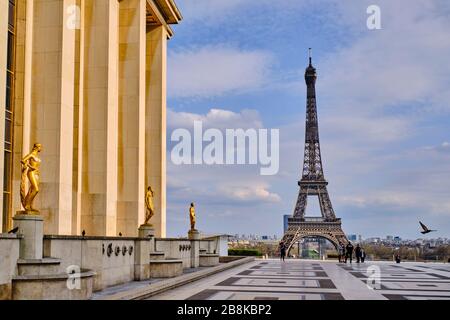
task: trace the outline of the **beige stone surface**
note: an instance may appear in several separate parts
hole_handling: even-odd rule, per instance
[[[81,217],[82,213],[81,208],[81,204],[83,168],[83,159],[84,125],[84,97],[83,93],[84,83],[84,68],[80,67],[84,65],[84,43],[84,32],[81,31],[86,29],[84,25],[85,17],[85,11],[84,0],[75,0],[80,9],[79,26],[80,28],[75,30],[75,71],[74,75],[75,79],[74,88],[74,117],[73,156],[73,161],[72,166],[73,170],[72,209],[72,235],[78,235],[82,233],[81,222]]]
[[[86,272],[81,274],[80,283],[80,288],[72,289],[68,289],[68,278],[67,274],[48,276],[18,276],[14,278],[12,288],[12,298],[15,300],[86,300],[92,297],[93,289],[93,278],[94,274],[91,272]]]
[[[32,62],[33,48],[33,34],[32,30],[34,5],[34,1],[24,0],[19,0],[15,2],[17,6],[16,43],[15,77],[16,75],[15,89],[14,124],[13,159],[13,174],[12,197],[12,213],[22,210],[20,199],[21,168],[20,161],[25,153],[30,151],[31,109]]]
[[[163,252],[151,252],[150,255],[150,260],[165,260],[165,253]]]
[[[13,224],[14,228],[19,228],[17,233],[23,237],[20,241],[20,259],[42,259],[43,255],[43,245],[44,225],[42,216],[37,216],[18,212],[13,219]]]
[[[136,250],[134,262],[134,280],[139,281],[145,280],[150,278],[150,265],[149,263],[151,247],[151,241],[146,240],[140,241],[139,240],[135,242]]]
[[[43,145],[41,157],[43,163],[40,180],[40,193],[37,198],[36,205],[40,210],[46,221],[44,227],[45,233],[56,234],[69,234],[73,231],[71,227],[72,201],[72,179],[73,125],[74,73],[75,33],[73,29],[66,27],[68,17],[65,13],[68,7],[75,4],[75,0],[40,0],[34,2],[32,62],[31,109],[30,140],[31,144],[38,142]]]
[[[43,143],[41,181],[41,190],[35,201],[45,219],[44,230],[46,234],[79,235],[84,229],[88,235],[117,236],[119,232],[126,236],[137,236],[139,226],[144,220],[144,194],[146,186],[151,185],[155,192],[155,216],[152,220],[156,230],[156,236],[165,237],[166,233],[166,86],[167,40],[173,33],[168,25],[181,20],[181,15],[173,2],[137,0],[17,0],[17,23],[13,185],[13,211],[20,210],[20,158],[29,151],[35,142]],[[5,68],[6,46],[7,2],[2,1],[0,15],[0,51],[0,71]],[[70,5],[78,5],[80,9],[78,28],[68,28],[71,17],[68,10]],[[147,7],[155,19],[152,25],[146,26]],[[0,141],[4,131],[4,112],[0,111]],[[4,92],[4,78],[0,78],[0,100]],[[0,149],[0,170],[3,165],[3,153]]]
[[[17,275],[22,276],[47,276],[59,274],[61,272],[60,263],[60,259],[44,258],[42,259],[19,259],[17,263],[18,269]]]
[[[118,38],[118,29],[119,5],[117,1],[101,0],[85,0],[84,15],[84,44],[83,48],[84,62],[82,73],[84,86],[83,93],[84,108],[83,127],[83,146],[81,192],[81,229],[86,231],[88,235],[102,235],[117,236],[117,176],[118,154],[118,52],[119,45]]]
[[[0,300],[12,299],[12,294],[11,290],[12,288],[11,283],[12,277],[16,274],[17,270],[17,261],[19,257],[20,240],[14,237],[4,238],[0,234]]]
[[[6,90],[7,56],[8,23],[8,1],[1,1],[0,4],[0,73],[1,75],[0,80],[0,141],[4,142],[5,126],[5,106],[4,102],[6,98]],[[4,156],[4,143],[0,143],[0,185],[3,189]],[[3,225],[3,205],[0,208],[0,233]],[[0,203],[3,203],[3,192],[0,192]]]
[[[155,241],[155,252],[164,252],[166,259],[175,259],[183,261],[183,268],[191,268],[191,261],[192,257],[191,252],[192,248],[191,245],[191,241],[187,239],[166,239],[157,238]]]
[[[191,240],[191,268],[197,268],[200,264],[199,256],[200,254],[200,242],[197,240]]]
[[[167,31],[162,25],[148,30],[146,37],[147,42],[146,53],[146,116],[145,142],[146,146],[145,157],[146,171],[145,175],[146,179],[146,185],[151,185],[155,193],[154,201],[156,213],[151,222],[155,225],[157,237],[166,237],[166,94],[167,52]]]
[[[180,276],[183,272],[183,264],[181,260],[155,260],[150,262],[150,274],[152,278],[170,278]]]
[[[141,280],[149,278],[149,271],[148,264],[150,260],[150,249],[151,243],[150,239],[142,240],[132,240],[128,238],[120,239],[92,239],[88,238],[84,239],[79,238],[56,239],[46,238],[44,241],[44,256],[58,257],[61,261],[61,270],[64,271],[70,266],[78,266],[82,269],[92,270],[96,273],[94,280],[94,291],[102,290],[107,287],[133,281],[137,277]]]
[[[144,203],[145,181],[145,96],[146,12],[146,0],[128,0],[120,2],[119,9],[119,137],[118,146],[119,150],[118,167],[118,193],[117,216],[117,230],[127,236],[137,236],[138,232],[137,228],[145,219]]]
[[[138,236],[141,238],[153,238],[155,235],[155,230],[153,226],[151,226],[141,225],[139,228],[139,232]]]
[[[219,255],[209,254],[200,254],[199,257],[199,266],[202,267],[210,267],[219,265]]]

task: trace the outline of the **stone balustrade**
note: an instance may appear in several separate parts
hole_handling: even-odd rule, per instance
[[[21,228],[18,235],[10,235],[0,234],[0,299],[89,299],[93,293],[109,287],[134,281],[146,280],[150,278],[163,278],[180,276],[184,269],[219,265],[219,255],[217,254],[218,240],[193,238],[155,238],[151,236],[135,238],[125,237],[117,237],[37,235],[33,233],[26,238],[22,235],[21,231],[28,232],[26,226]],[[69,288],[71,282],[79,279],[77,291]]]
[[[61,270],[64,271],[73,266],[77,266],[81,268],[94,271],[96,274],[94,278],[94,291],[98,291],[108,287],[136,280],[148,279],[150,277],[148,265],[149,261],[150,247],[151,239],[112,237],[88,237],[66,236],[44,236],[44,256],[49,257],[58,257],[61,261]]]

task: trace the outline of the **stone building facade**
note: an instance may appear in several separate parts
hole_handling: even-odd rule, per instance
[[[165,237],[166,221],[166,78],[167,40],[174,36],[170,25],[178,23],[182,18],[174,0],[1,0],[0,8],[0,185],[3,189],[0,195],[0,231],[7,232],[12,226],[12,217],[21,207],[20,201],[21,159],[37,141],[43,145],[40,192],[35,202],[44,219],[44,233],[55,235],[79,235],[84,230],[89,236],[137,236],[139,225],[144,222],[145,210],[144,198],[146,186],[151,185],[155,193],[155,216],[152,220],[158,237]]]

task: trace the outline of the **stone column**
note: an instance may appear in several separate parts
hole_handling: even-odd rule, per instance
[[[21,170],[21,165],[20,161],[25,153],[31,151],[30,142],[31,119],[32,83],[33,31],[34,1],[30,0],[16,0],[17,8],[16,49],[15,82],[14,128],[13,151],[13,180],[12,207],[14,212],[22,209],[20,198]]]
[[[40,193],[37,198],[36,206],[40,209],[45,221],[44,229],[45,233],[58,234],[71,234],[72,194],[73,115],[74,58],[75,40],[75,29],[67,27],[69,16],[66,12],[69,6],[75,5],[75,0],[40,0],[34,2],[33,40],[32,55],[33,65],[32,69],[31,98],[31,128],[30,137],[31,145],[37,141],[44,146],[41,155],[42,159]],[[27,153],[31,150],[23,150]]]
[[[82,212],[81,207],[83,160],[83,139],[84,129],[83,125],[84,107],[83,93],[84,87],[84,41],[84,36],[85,6],[84,4],[85,0],[76,0],[80,9],[77,23],[79,28],[76,31],[75,65],[74,107],[74,115],[73,160],[73,187],[72,191],[73,195],[72,200],[72,235],[80,235],[82,231],[81,226],[81,218]]]
[[[155,193],[154,201],[155,207],[155,215],[151,222],[155,227],[157,237],[166,237],[166,86],[167,44],[167,32],[164,26],[158,26],[147,30],[146,81],[146,119],[145,142],[146,146],[145,151],[145,168],[146,185],[151,185]]]
[[[117,191],[118,105],[118,14],[119,5],[117,0],[84,0],[84,18],[84,55],[82,69],[84,90],[83,95],[84,106],[83,115],[83,139],[81,213],[81,229],[86,231],[87,235],[116,236]]]
[[[146,0],[124,0],[120,2],[119,18],[119,105],[118,186],[117,221],[117,231],[127,236],[137,236],[139,225],[144,222],[145,175],[145,87],[146,7]]]
[[[4,147],[5,119],[5,103],[7,64],[7,49],[8,27],[8,1],[2,1],[0,4],[0,76],[1,74],[0,81],[0,141],[2,142],[0,145],[0,188],[2,188],[0,194],[0,203],[4,204],[3,203],[3,183],[4,161]],[[3,206],[0,206],[0,233],[2,233],[3,226]],[[5,232],[8,230],[3,230]]]

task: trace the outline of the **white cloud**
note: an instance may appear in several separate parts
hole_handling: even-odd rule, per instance
[[[411,111],[450,110],[450,105],[446,99],[450,94],[448,83],[450,82],[450,66],[447,59],[450,54],[450,38],[447,33],[450,28],[450,12],[448,4],[440,6],[440,1],[421,0],[415,1],[388,1],[380,0],[378,4],[381,8],[383,29],[372,31],[364,28],[363,20],[365,16],[363,9],[370,1],[361,2],[355,6],[354,1],[340,1],[339,7],[345,22],[352,21],[352,28],[360,31],[359,35],[352,44],[332,53],[326,61],[320,65],[319,72],[324,75],[321,81],[327,95],[333,98],[341,108],[361,109],[375,111],[383,111],[395,108],[406,108]]]
[[[254,51],[241,50],[236,48],[221,46],[206,46],[200,48],[172,51],[169,55],[169,71],[168,75],[169,89],[169,96],[179,98],[192,97],[203,98],[217,96],[232,92],[243,92],[260,88],[267,83],[268,76],[270,73],[270,67],[272,63],[272,58],[270,54],[264,51],[252,50]]]
[[[226,23],[232,16],[240,13],[245,15],[252,14],[255,10],[255,6],[261,7],[263,6],[273,12],[276,10],[289,9],[293,7],[298,7],[309,1],[310,2],[314,0],[283,0],[283,4],[281,6],[278,2],[271,0],[192,0],[178,0],[177,2],[181,9],[187,23],[192,22],[199,22],[205,24],[215,24]],[[267,15],[266,19],[270,17]]]
[[[192,129],[194,121],[201,121],[204,128],[230,129],[239,128],[245,129],[252,128],[258,129],[262,127],[262,123],[260,115],[256,110],[245,109],[239,112],[235,112],[223,109],[214,108],[216,109],[211,109],[205,114],[200,114],[185,112],[177,112],[169,108],[167,113],[168,121],[168,125],[169,129],[184,128]]]
[[[340,115],[338,116],[329,116],[321,120],[321,125],[326,133],[329,133],[335,139],[337,138],[349,140],[354,144],[359,143],[369,144],[372,146],[388,142],[392,142],[402,140],[409,137],[413,134],[413,121],[405,117],[383,116],[384,115],[374,116],[353,115],[345,116]]]
[[[390,187],[389,190],[381,191],[374,191],[368,195],[362,195],[342,196],[336,197],[336,202],[342,205],[354,206],[362,209],[373,208],[382,208],[386,211],[381,215],[385,215],[398,209],[408,210],[408,209],[415,213],[419,210],[421,215],[427,215],[431,214],[435,215],[450,216],[450,200],[446,197],[432,197],[429,192],[423,192],[405,189],[400,191],[399,189]]]
[[[448,142],[443,142],[442,144],[435,146],[424,147],[424,151],[432,151],[442,155],[450,155],[450,143]]]
[[[263,202],[261,203],[267,202],[280,202],[281,198],[278,194],[270,192],[266,184],[259,185],[252,185],[243,187],[241,186],[235,187],[231,186],[226,188],[222,188],[223,193],[232,199],[236,201],[251,202]]]

